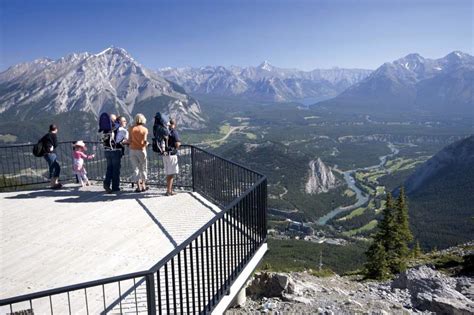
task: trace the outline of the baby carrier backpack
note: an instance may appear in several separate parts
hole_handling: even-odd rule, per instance
[[[153,132],[152,147],[153,151],[158,153],[162,155],[166,153],[168,145],[169,131],[167,125],[167,121],[166,117],[159,112],[157,112],[155,116],[153,128]]]
[[[112,121],[109,114],[107,113],[102,113],[99,118],[99,128],[98,133],[102,133],[100,142],[103,144],[104,148],[115,149],[116,147],[116,140],[115,142],[116,133],[115,122],[112,122]]]
[[[45,155],[45,151],[43,139],[42,137],[33,147],[33,148],[32,152],[34,156],[39,157],[41,157]]]

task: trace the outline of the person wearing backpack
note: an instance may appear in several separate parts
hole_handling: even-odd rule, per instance
[[[173,191],[173,184],[174,176],[179,173],[178,158],[177,154],[180,146],[181,142],[178,132],[176,130],[176,123],[175,119],[170,119],[169,124],[169,130],[168,145],[166,148],[166,152],[163,156],[164,169],[165,171],[167,185],[167,189],[166,196],[171,196],[176,194]]]
[[[59,189],[63,186],[59,182],[60,171],[61,169],[59,164],[57,160],[56,148],[58,144],[57,137],[58,127],[54,124],[49,125],[49,132],[41,138],[41,142],[43,147],[44,153],[43,157],[47,162],[49,167],[49,171],[50,185],[52,189]]]
[[[104,189],[107,193],[120,192],[120,181],[121,159],[123,154],[122,147],[118,147],[115,140],[117,132],[117,119],[115,114],[102,113],[99,119],[99,132],[103,132],[103,137],[102,141],[104,149],[104,154],[107,162],[106,175],[103,184]]]

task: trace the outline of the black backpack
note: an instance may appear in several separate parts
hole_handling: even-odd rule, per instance
[[[112,122],[112,121],[109,114],[107,113],[102,113],[99,118],[99,128],[98,132],[102,134],[101,141],[104,147],[112,149],[114,149],[118,147],[116,141],[116,136],[117,134],[116,129],[115,122]]]
[[[34,156],[39,157],[43,157],[45,153],[43,139],[42,137],[33,147],[33,148],[32,152]]]
[[[168,139],[170,134],[169,130],[167,126],[167,120],[160,112],[156,112],[153,128],[152,150],[162,155],[166,153],[168,148]]]

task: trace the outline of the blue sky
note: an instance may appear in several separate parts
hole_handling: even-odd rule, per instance
[[[241,65],[256,65],[265,59],[276,66],[305,69],[340,67],[374,69],[384,62],[393,60],[412,52],[417,52],[426,57],[435,58],[441,57],[456,49],[473,54],[474,0],[395,0],[391,1],[377,0],[367,1],[345,0],[318,1],[286,0],[236,1],[230,0],[206,1],[96,0],[92,1],[50,0],[0,0],[0,70],[5,70],[10,65],[43,57],[57,58],[73,52],[98,52],[112,45],[126,49],[139,62],[152,69],[168,66]]]

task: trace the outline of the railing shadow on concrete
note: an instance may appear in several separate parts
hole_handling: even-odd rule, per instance
[[[227,293],[239,274],[266,240],[267,181],[265,176],[224,158],[193,146],[183,146],[180,155],[181,174],[176,181],[177,186],[194,191],[222,209],[211,220],[178,246],[165,257],[148,270],[68,286],[0,300],[0,311],[13,313],[19,310],[31,310],[37,313],[53,313],[59,309],[65,312],[106,313],[111,311],[123,313],[125,309],[133,313],[164,314],[179,313],[208,314]],[[0,171],[2,175],[0,187],[4,189],[18,189],[26,186],[33,187],[47,182],[42,174],[45,170],[46,161],[31,156],[32,145],[0,146]],[[65,197],[57,202],[86,202],[107,196],[97,197],[82,191],[79,198],[76,191],[38,191],[18,194],[15,198],[34,198],[38,196],[55,196],[59,193]],[[62,180],[72,180],[71,142],[64,142],[58,149],[59,161],[64,162]],[[96,151],[97,156],[93,163],[87,163],[90,179],[102,180],[106,161],[91,141],[89,145]],[[164,185],[164,175],[158,158],[149,164],[151,176],[150,182],[158,186]],[[123,171],[121,181],[128,182],[130,178],[128,158],[122,162]],[[138,198],[133,194],[121,194],[120,198]]]

